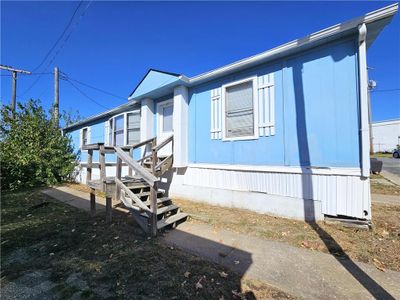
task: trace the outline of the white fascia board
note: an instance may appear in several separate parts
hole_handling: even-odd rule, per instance
[[[301,46],[311,45],[313,43],[338,35],[347,31],[354,30],[355,35],[358,29],[358,26],[364,23],[369,24],[385,18],[392,17],[398,10],[398,3],[396,3],[371,12],[365,15],[346,22],[340,23],[335,25],[311,34],[301,39],[297,39],[272,49],[261,53],[238,61],[208,72],[199,75],[194,77],[190,78],[190,84],[193,85],[208,81],[214,78],[224,76],[236,71],[241,70],[265,62],[276,57],[277,55],[292,51]]]

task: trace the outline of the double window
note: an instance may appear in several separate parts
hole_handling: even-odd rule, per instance
[[[105,141],[107,145],[117,146],[132,145],[140,142],[140,111],[134,111],[125,113],[115,116],[107,121],[105,125]]]

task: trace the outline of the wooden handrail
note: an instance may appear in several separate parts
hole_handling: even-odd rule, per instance
[[[126,186],[122,181],[117,178],[115,178],[115,182],[118,187],[125,191],[131,200],[135,202],[141,209],[147,212],[151,212],[149,208]],[[129,207],[128,204],[127,206]]]
[[[119,147],[124,150],[135,149],[139,147],[143,146],[151,142],[155,139],[155,137],[151,137],[153,138],[150,138],[144,141],[140,142],[136,144],[124,146]]]
[[[172,153],[171,155],[170,155],[163,160],[159,163],[157,164],[155,168],[156,170],[162,166],[164,164],[168,162],[168,160],[172,159],[173,155]]]
[[[166,145],[173,140],[173,135],[172,135],[166,139],[161,143],[153,147],[152,150],[158,151],[158,150],[162,148]]]
[[[144,168],[137,162],[132,159],[134,158],[132,158],[119,147],[114,147],[115,150],[118,157],[120,157],[122,161],[128,164],[128,166],[134,170],[136,174],[143,178],[150,186],[154,186],[154,185],[159,179],[149,172]]]

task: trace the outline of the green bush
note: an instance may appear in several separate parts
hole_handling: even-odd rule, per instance
[[[62,135],[61,130],[51,119],[51,114],[46,112],[38,101],[31,100],[24,104],[18,103],[16,112],[13,115],[9,106],[3,106],[1,109],[0,132],[0,156],[1,178],[1,190],[15,190],[27,187],[33,187],[54,184],[61,181],[70,179],[77,163],[77,158],[73,151],[71,140],[67,137]]]

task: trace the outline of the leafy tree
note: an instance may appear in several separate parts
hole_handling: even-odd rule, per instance
[[[77,164],[77,158],[73,151],[70,138],[62,135],[60,128],[52,121],[50,113],[45,111],[39,101],[31,100],[24,104],[18,103],[16,112],[12,113],[11,109],[8,105],[1,108],[0,132],[0,152],[1,190],[14,190],[23,188],[54,184],[61,181],[71,179],[75,168]],[[64,119],[71,120],[71,118],[63,113],[62,118]]]

